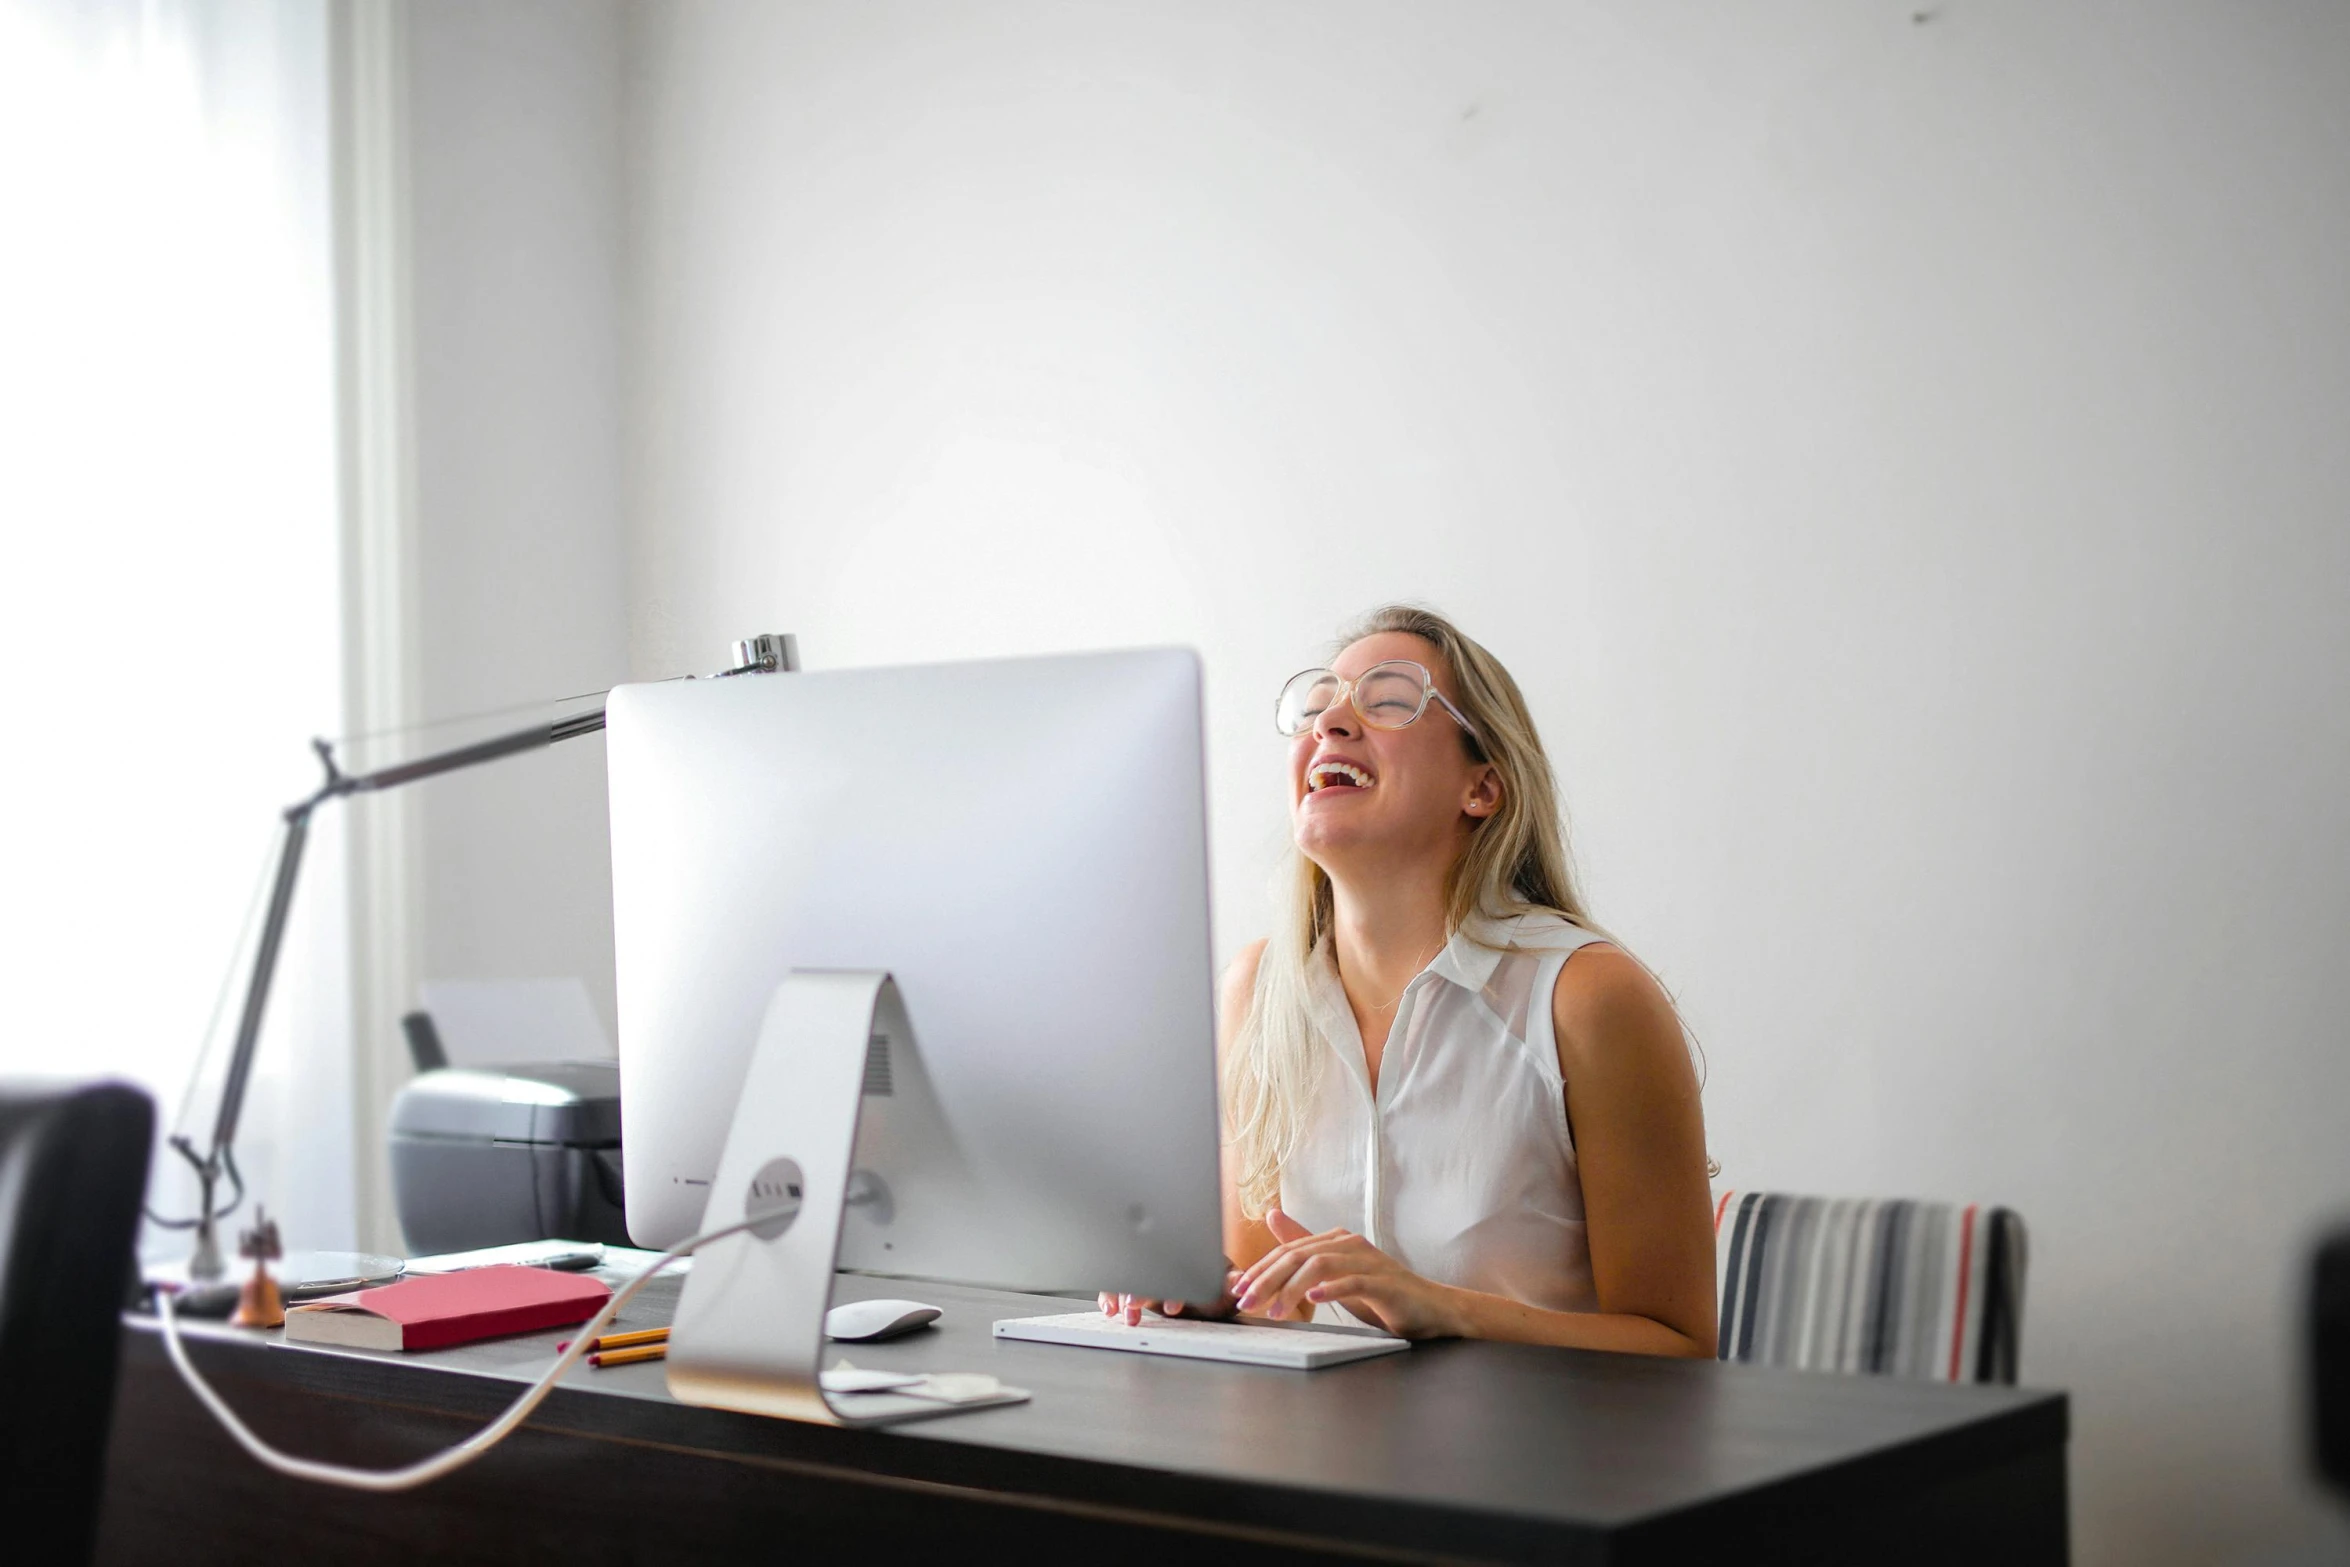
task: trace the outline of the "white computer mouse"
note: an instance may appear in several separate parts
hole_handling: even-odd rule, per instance
[[[942,1316],[940,1308],[913,1301],[900,1299],[881,1299],[843,1304],[831,1308],[826,1315],[826,1337],[838,1341],[873,1341],[891,1338],[930,1324]]]

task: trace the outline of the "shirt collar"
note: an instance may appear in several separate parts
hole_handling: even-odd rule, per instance
[[[1474,994],[1483,991],[1505,951],[1514,945],[1525,915],[1495,917],[1476,913],[1460,926],[1427,966],[1428,971]],[[1352,1019],[1337,972],[1327,936],[1317,946],[1309,959],[1310,991],[1322,1008],[1332,1015],[1324,1024],[1343,1016],[1351,1026]]]
[[[1444,948],[1430,964],[1429,969],[1474,994],[1483,991],[1505,951],[1513,945],[1524,916],[1496,917],[1480,913],[1471,915],[1454,933]]]

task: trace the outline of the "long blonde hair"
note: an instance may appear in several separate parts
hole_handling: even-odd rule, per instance
[[[1475,825],[1466,850],[1450,870],[1447,885],[1447,928],[1456,932],[1476,914],[1498,919],[1533,911],[1554,912],[1580,927],[1606,935],[1588,916],[1575,883],[1552,769],[1523,696],[1505,666],[1443,616],[1421,605],[1393,604],[1373,610],[1339,639],[1338,649],[1378,633],[1407,633],[1433,645],[1451,675],[1454,699],[1484,744],[1462,731],[1462,744],[1472,759],[1494,766],[1503,784],[1498,809]],[[1235,1179],[1244,1212],[1257,1217],[1277,1198],[1281,1169],[1303,1135],[1320,1041],[1308,1000],[1308,962],[1332,928],[1334,901],[1330,877],[1292,844],[1281,880],[1284,907],[1261,957],[1252,1000],[1224,1067],[1226,1132],[1235,1155]]]

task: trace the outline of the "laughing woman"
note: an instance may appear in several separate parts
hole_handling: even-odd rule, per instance
[[[1465,1336],[1666,1355],[1711,1356],[1715,1346],[1713,1239],[1699,1090],[1677,1013],[1648,972],[1589,922],[1572,883],[1550,766],[1517,685],[1494,657],[1436,613],[1406,605],[1372,613],[1328,668],[1302,672],[1281,691],[1276,720],[1288,741],[1295,866],[1293,904],[1273,936],[1244,951],[1226,979],[1221,1013],[1228,1145],[1225,1234],[1235,1265],[1229,1298],[1203,1310],[1368,1323],[1408,1337]],[[1103,1308],[1134,1322],[1149,1301],[1107,1295]]]

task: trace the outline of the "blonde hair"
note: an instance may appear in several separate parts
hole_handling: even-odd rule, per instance
[[[1555,913],[1584,929],[1607,935],[1587,914],[1574,880],[1554,777],[1528,707],[1514,679],[1495,657],[1436,611],[1417,605],[1393,604],[1373,610],[1339,639],[1338,648],[1378,633],[1407,633],[1432,644],[1450,675],[1454,700],[1484,743],[1463,731],[1462,743],[1470,758],[1493,766],[1503,784],[1498,809],[1475,824],[1467,848],[1449,872],[1446,927],[1455,932],[1476,915],[1497,919],[1534,911]],[[1333,925],[1333,889],[1328,875],[1292,845],[1281,881],[1285,906],[1265,947],[1248,1011],[1228,1054],[1224,1076],[1227,1139],[1235,1154],[1234,1176],[1244,1213],[1259,1217],[1277,1196],[1281,1169],[1303,1134],[1320,1040],[1308,1001],[1308,962]]]

